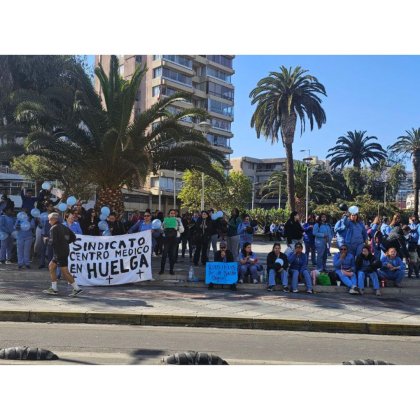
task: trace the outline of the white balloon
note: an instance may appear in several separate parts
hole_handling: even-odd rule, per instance
[[[359,213],[359,208],[356,206],[351,206],[348,210],[350,214],[354,215]]]

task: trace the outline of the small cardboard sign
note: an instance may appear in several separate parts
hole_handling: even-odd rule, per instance
[[[217,262],[207,262],[206,267],[206,272],[205,283],[207,284],[211,283],[216,284],[232,284],[237,283],[238,279],[238,263],[234,262],[229,263]]]
[[[164,228],[172,228],[176,229],[177,227],[177,219],[174,217],[165,217],[164,220]]]

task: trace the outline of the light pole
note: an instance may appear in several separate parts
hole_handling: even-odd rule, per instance
[[[255,179],[255,175],[253,176],[252,191],[252,198],[251,209],[254,210],[255,193],[255,183],[256,185]]]
[[[174,164],[173,181],[173,207],[175,210],[176,206],[176,160],[174,160]]]
[[[387,165],[386,165],[382,174],[382,178],[384,183],[384,210],[386,207],[386,191],[388,176],[388,169],[391,167]]]
[[[310,163],[312,160],[311,156],[307,158],[304,158],[303,160],[306,164],[306,207],[305,218],[305,222],[307,222],[308,218],[308,213],[309,195],[309,169]]]
[[[200,129],[205,137],[207,136],[207,134],[212,126],[211,125],[208,121],[203,121],[198,124],[198,125],[200,128]],[[202,185],[201,192],[201,212],[202,210],[203,212],[205,203],[204,202],[204,191],[205,185],[204,176],[204,172],[202,172],[201,175],[201,181]]]
[[[161,208],[161,177],[162,173],[160,172],[159,171],[158,188],[158,205],[159,211],[163,210]]]
[[[279,195],[278,208],[281,209],[281,202],[282,186],[282,181],[280,176],[279,183]]]

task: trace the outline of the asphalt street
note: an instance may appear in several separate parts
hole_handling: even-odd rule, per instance
[[[328,333],[273,331],[203,328],[127,326],[101,325],[16,323],[6,322],[0,324],[0,348],[19,346],[39,347],[47,349],[57,354],[61,360],[37,362],[0,360],[0,364],[69,364],[92,364],[153,365],[162,364],[162,360],[173,353],[192,350],[215,354],[231,364],[251,365],[274,364],[342,364],[342,362],[357,359],[374,359],[396,364],[420,364],[420,337],[405,337]]]

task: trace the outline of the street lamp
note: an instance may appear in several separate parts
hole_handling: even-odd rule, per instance
[[[212,127],[210,123],[206,120],[199,123],[198,125],[204,136],[206,137],[211,127]],[[201,212],[202,210],[203,212],[205,203],[204,202],[204,189],[205,185],[204,178],[204,172],[202,172],[201,175],[202,188],[201,193]]]
[[[386,207],[386,190],[388,178],[388,171],[390,167],[391,166],[387,165],[384,168],[383,173],[382,171],[381,177],[384,183],[384,210]]]
[[[307,222],[308,218],[308,213],[309,195],[309,168],[311,161],[312,163],[312,158],[310,157],[306,158],[303,159],[303,160],[306,164],[306,213],[305,222]]]

